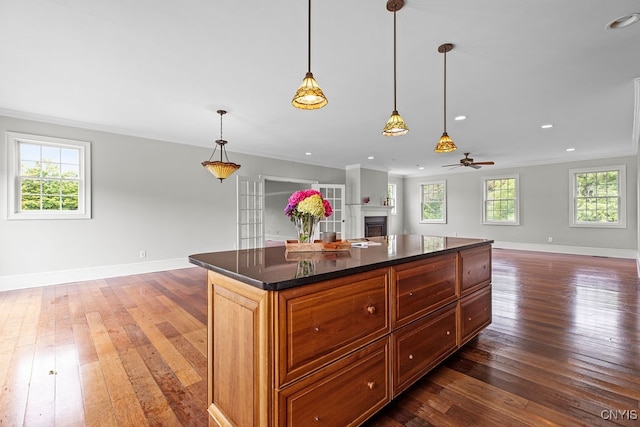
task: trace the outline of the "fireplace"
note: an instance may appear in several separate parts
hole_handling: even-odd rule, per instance
[[[387,216],[364,216],[364,237],[387,236]]]

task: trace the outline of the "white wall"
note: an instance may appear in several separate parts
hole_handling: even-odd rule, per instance
[[[370,201],[369,204],[376,206],[381,206],[386,199],[387,195],[388,177],[388,173],[386,172],[362,168],[361,167],[360,172],[361,197],[369,197]]]
[[[488,167],[478,170],[466,170],[459,173],[425,177],[414,177],[405,179],[404,225],[407,232],[426,234],[470,237],[494,239],[498,246],[527,249],[615,256],[634,257],[638,249],[638,161],[637,156],[623,157],[508,169],[497,169]],[[569,227],[569,170],[575,168],[613,165],[626,164],[627,186],[627,229],[612,229]],[[519,173],[520,203],[520,226],[482,225],[482,178]],[[420,224],[420,182],[445,178],[447,182],[448,224]],[[549,245],[547,237],[553,237],[554,242]]]
[[[329,183],[344,184],[346,171],[228,152],[230,159],[243,167],[222,184],[199,164],[209,158],[213,148],[203,148],[0,116],[0,204],[0,290],[42,285],[187,266],[187,256],[195,253],[232,249],[236,241],[236,174],[255,177],[260,175],[287,176]],[[92,220],[7,220],[6,175],[6,131],[10,131],[90,141],[92,145]],[[144,260],[139,257],[140,250],[146,250],[147,256]],[[228,146],[233,149],[234,140]]]

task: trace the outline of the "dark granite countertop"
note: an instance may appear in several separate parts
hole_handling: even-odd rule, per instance
[[[286,252],[285,246],[276,246],[252,249],[226,251],[196,254],[189,256],[189,262],[264,290],[280,290],[375,269],[403,263],[463,249],[491,244],[493,240],[417,235],[392,235],[385,237],[372,237],[367,240],[381,244],[364,248],[353,247],[348,251],[326,252]]]

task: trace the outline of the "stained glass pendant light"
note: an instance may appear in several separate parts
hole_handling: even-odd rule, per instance
[[[393,55],[394,77],[393,83],[394,87],[394,106],[393,111],[382,132],[383,135],[388,136],[398,136],[405,135],[409,130],[403,119],[398,112],[396,106],[396,12],[402,8],[404,4],[404,0],[389,0],[386,5],[387,10],[393,13],[393,42],[394,48]]]
[[[434,150],[437,153],[445,153],[455,151],[457,148],[454,142],[447,133],[446,128],[446,53],[453,49],[453,44],[447,43],[439,46],[437,51],[444,54],[444,120],[444,131]]]
[[[222,116],[228,112],[224,110],[217,110],[217,112],[220,116],[220,139],[215,141],[216,145],[212,154],[208,161],[202,162],[202,166],[211,172],[221,182],[242,166],[229,161],[226,151],[225,146],[228,142],[222,138]],[[220,147],[220,161],[211,161],[218,147]],[[226,161],[223,161],[223,154]]]
[[[308,0],[308,70],[304,78],[302,83],[297,90],[292,100],[292,105],[297,108],[301,109],[310,110],[318,109],[324,107],[328,102],[321,88],[320,88],[311,71],[311,0]]]

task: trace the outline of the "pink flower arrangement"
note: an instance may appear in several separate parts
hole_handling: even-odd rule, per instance
[[[305,216],[312,216],[316,218],[329,217],[332,213],[332,208],[329,201],[323,199],[321,194],[319,191],[311,189],[307,189],[294,192],[290,197],[284,211],[286,215],[292,218],[299,218]]]

